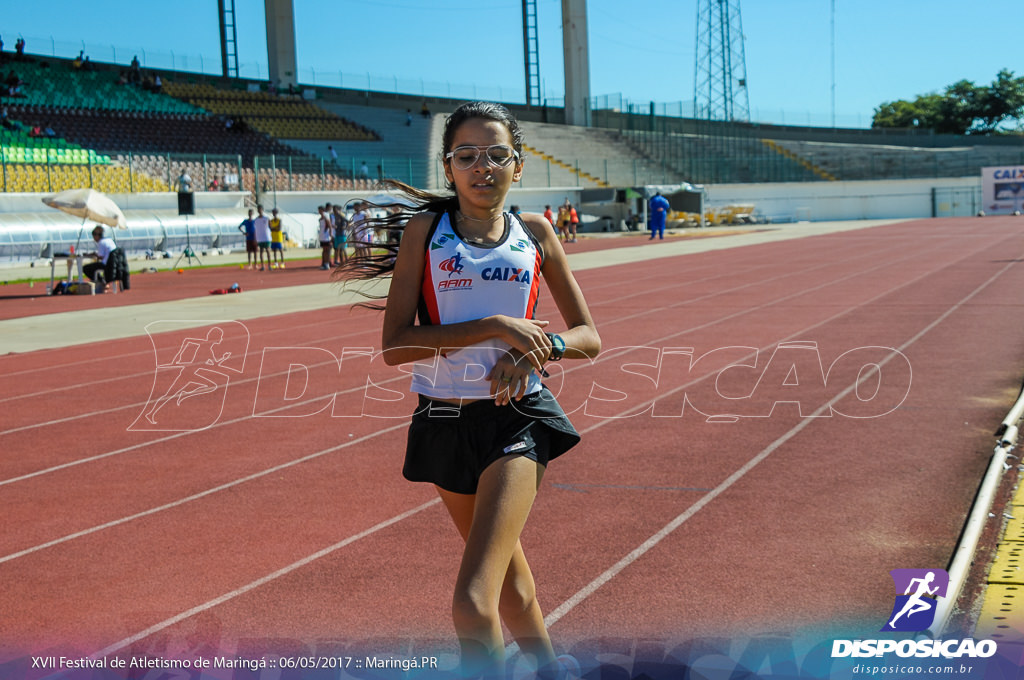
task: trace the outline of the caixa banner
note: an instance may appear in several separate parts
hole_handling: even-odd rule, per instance
[[[982,205],[986,214],[1011,214],[1024,212],[1024,164],[1015,166],[989,167],[982,168]]]

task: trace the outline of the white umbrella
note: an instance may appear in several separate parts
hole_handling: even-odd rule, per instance
[[[77,251],[80,244],[86,221],[92,221],[123,229],[127,228],[126,218],[121,210],[114,201],[104,194],[89,188],[66,190],[41,199],[46,205],[82,218],[83,220],[75,246]]]
[[[114,201],[102,193],[88,188],[67,190],[43,198],[42,201],[49,206],[70,214],[83,218],[83,226],[86,221],[95,221],[109,226],[124,229],[128,228],[124,214]]]

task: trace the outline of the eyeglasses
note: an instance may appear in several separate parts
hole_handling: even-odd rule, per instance
[[[445,155],[445,160],[451,160],[454,167],[460,170],[468,170],[476,164],[482,151],[486,152],[486,157],[489,162],[499,167],[505,167],[513,161],[519,161],[519,153],[507,145],[493,145],[485,147],[475,146],[460,146]]]

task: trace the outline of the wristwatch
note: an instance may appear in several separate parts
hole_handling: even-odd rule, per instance
[[[551,333],[545,333],[551,344],[551,349],[548,361],[559,361],[563,358],[566,346],[564,341],[559,335]]]

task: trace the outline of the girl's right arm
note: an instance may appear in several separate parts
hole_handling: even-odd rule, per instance
[[[424,272],[427,237],[434,215],[430,213],[419,213],[411,218],[404,229],[401,247],[398,251],[386,304],[382,332],[382,347],[386,364],[395,365],[433,357],[439,350],[465,347],[492,338],[499,338],[529,357],[539,371],[543,365],[535,357],[544,356],[549,343],[543,329],[549,322],[496,315],[459,323],[436,325],[416,325],[416,318]]]

